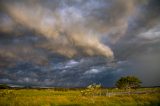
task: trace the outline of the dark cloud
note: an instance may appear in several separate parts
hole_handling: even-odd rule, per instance
[[[157,0],[101,0],[55,0],[29,0],[25,1],[13,0],[1,0],[0,3],[0,75],[0,83],[6,83],[18,85],[50,86],[65,86],[70,87],[85,86],[93,82],[100,83],[106,86],[114,86],[114,82],[121,76],[128,75],[136,75],[140,77],[146,86],[159,85],[159,68],[160,47],[159,49],[160,41],[160,15],[158,14],[160,10],[160,2]],[[148,78],[149,74],[151,78]]]

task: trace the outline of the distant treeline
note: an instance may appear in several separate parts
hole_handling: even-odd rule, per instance
[[[0,84],[0,89],[6,89],[13,88],[11,87],[6,84]]]
[[[13,87],[6,84],[0,84],[0,89],[18,89],[16,90],[21,89],[32,89],[43,90],[47,89],[45,90],[50,89],[57,91],[62,91],[75,90],[83,90],[87,88],[85,87],[77,87],[71,88],[57,87],[34,87],[30,86],[18,87]],[[152,86],[150,87],[140,87],[143,88],[160,88],[160,86]],[[116,87],[103,87],[100,89],[106,89],[106,88],[110,89],[114,89]]]
[[[17,87],[13,87],[6,84],[0,84],[0,89],[35,89],[39,90],[50,89],[57,91],[61,91],[74,90],[82,90],[86,88],[84,87],[78,87],[72,88],[58,87],[35,87],[29,86]]]

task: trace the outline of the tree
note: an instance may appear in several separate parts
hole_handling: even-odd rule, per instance
[[[138,77],[132,76],[125,76],[127,77],[122,77],[116,82],[116,86],[121,89],[128,89],[132,88],[136,89],[136,88],[140,87],[141,82],[140,79],[136,78]]]

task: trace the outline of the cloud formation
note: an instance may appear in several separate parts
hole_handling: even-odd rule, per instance
[[[84,0],[29,0],[25,1],[13,0],[0,0],[0,61],[0,82],[7,83],[21,84],[25,83],[40,86],[83,86],[93,82],[98,82],[105,84],[105,82],[112,82],[108,85],[113,86],[114,81],[122,75],[133,74],[140,76],[144,76],[145,70],[151,75],[151,77],[154,81],[149,80],[146,81],[151,83],[144,83],[147,85],[155,83],[158,84],[159,78],[155,75],[159,75],[158,69],[160,68],[156,63],[160,62],[158,57],[160,53],[159,49],[160,39],[159,27],[160,25],[160,15],[158,14],[160,10],[160,2],[156,0]],[[154,73],[151,74],[151,70],[150,66],[154,67]],[[147,78],[143,77],[144,82]],[[147,63],[147,67],[144,63],[142,62]]]
[[[85,27],[84,23],[86,22],[85,18],[83,18],[81,11],[73,7],[63,6],[65,7],[58,8],[54,10],[50,10],[49,8],[45,8],[43,7],[39,4],[33,6],[19,3],[11,4],[7,3],[9,4],[6,4],[6,11],[7,9],[9,15],[12,17],[13,21],[31,30],[36,32],[36,33],[46,37],[51,43],[51,47],[50,47],[54,52],[70,57],[72,57],[78,54],[85,54],[90,56],[97,55],[101,55],[107,57],[113,57],[113,53],[111,49],[108,46],[101,43],[99,39],[95,33],[90,29]]]

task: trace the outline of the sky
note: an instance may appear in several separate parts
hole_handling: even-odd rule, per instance
[[[130,75],[138,77],[143,82],[142,86],[160,86],[160,7],[160,0],[1,0],[0,3],[0,83],[21,86],[55,87],[84,87],[92,83],[96,83],[106,87],[114,87],[116,82],[120,77]]]

